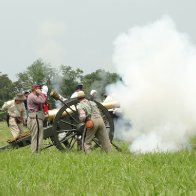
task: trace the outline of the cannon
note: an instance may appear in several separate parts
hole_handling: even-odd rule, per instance
[[[78,151],[81,148],[82,144],[81,145],[82,139],[82,133],[84,129],[84,124],[80,123],[77,108],[78,100],[73,98],[73,99],[64,100],[56,91],[52,91],[50,94],[56,101],[60,101],[62,104],[62,108],[58,109],[49,110],[46,119],[46,125],[44,128],[44,140],[48,140],[50,142],[44,146],[44,149],[54,146],[59,150],[63,150],[72,149],[76,144]],[[108,110],[114,108],[119,107],[119,104],[117,102],[101,103],[95,101],[99,109],[104,120],[105,125],[109,135],[110,141],[117,150],[121,149],[112,142],[114,134],[114,123],[112,118]],[[0,146],[0,150],[23,147],[29,145],[31,142],[30,132],[25,135],[20,137],[16,140],[12,141],[8,144],[1,147]],[[93,141],[95,142],[95,146],[100,146],[96,138]]]

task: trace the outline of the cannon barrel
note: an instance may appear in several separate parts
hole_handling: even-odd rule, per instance
[[[110,109],[120,108],[120,104],[116,101],[111,101],[113,102],[103,102],[101,103],[105,108],[109,110]],[[54,117],[55,117],[59,110],[60,109],[51,109],[53,110],[49,110],[48,113],[48,119],[49,121],[53,121]],[[55,90],[51,91],[50,96],[51,96],[56,100],[58,100],[62,102],[63,103],[65,102],[62,100],[66,99],[60,95],[55,91],[53,91]],[[66,116],[68,112],[70,114],[74,111],[76,111],[76,109],[74,105],[70,107],[72,108],[71,109],[67,108],[65,112],[64,111],[62,115],[65,116]]]

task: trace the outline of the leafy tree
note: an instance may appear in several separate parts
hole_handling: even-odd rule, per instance
[[[27,88],[32,86],[34,84],[49,84],[51,80],[55,75],[55,69],[50,66],[51,65],[44,63],[41,59],[37,59],[33,64],[28,67],[27,66],[27,71],[18,74],[18,79],[19,77],[18,83],[19,81],[21,85],[22,83],[23,88]]]
[[[41,59],[38,59],[31,65],[28,68],[27,66],[27,70],[23,72],[18,74],[18,79],[15,83],[14,81],[14,86],[16,90],[22,92],[26,90],[31,90],[31,86],[36,84],[43,85],[47,85],[49,89],[49,93],[53,87],[52,85],[53,80],[56,76],[57,75],[57,71],[48,64],[44,63]],[[52,109],[54,106],[54,101],[49,95],[48,97],[48,101]]]
[[[37,59],[33,64],[28,67],[27,66],[27,70],[23,72],[18,74],[18,80],[19,81],[15,82],[15,88],[21,91],[28,89],[30,89],[32,85],[37,84],[45,84],[49,86],[50,89],[51,80],[56,74],[55,69],[51,67],[52,66],[45,64],[41,59]]]
[[[13,99],[14,95],[15,97],[16,92],[14,88],[14,86],[11,80],[9,79],[7,74],[2,74],[0,71],[0,107],[2,107],[3,103],[6,101]]]
[[[82,78],[82,82],[84,86],[85,91],[88,95],[92,89],[93,89],[97,90],[99,99],[102,99],[105,92],[105,87],[110,84],[114,83],[121,78],[115,73],[106,72],[105,70],[100,69],[96,70],[96,71],[86,75]]]
[[[64,96],[70,97],[71,95],[74,91],[77,84],[82,80],[83,76],[82,73],[83,75],[83,70],[79,69],[79,68],[75,70],[71,67],[69,66],[61,65],[60,68],[61,76],[62,78],[62,82],[60,90],[61,90],[61,94]]]

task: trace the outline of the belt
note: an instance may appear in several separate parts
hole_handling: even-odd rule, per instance
[[[41,110],[37,111],[30,110],[27,112],[32,113],[41,112]]]
[[[45,119],[39,118],[37,116],[35,117],[29,117],[28,115],[28,118],[33,119],[38,119],[43,121]]]
[[[9,117],[16,118],[20,118],[20,116],[13,116],[9,115]]]

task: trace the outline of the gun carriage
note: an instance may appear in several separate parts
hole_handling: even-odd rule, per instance
[[[75,144],[79,150],[82,145],[83,138],[82,133],[84,129],[84,124],[80,123],[77,108],[78,100],[76,99],[63,100],[61,96],[55,91],[52,91],[50,95],[56,100],[62,102],[62,108],[58,109],[49,110],[46,118],[46,122],[47,126],[44,127],[44,140],[48,140],[50,142],[43,148],[48,148],[54,146],[60,150],[72,149]],[[100,103],[95,101],[99,109],[104,120],[105,125],[109,135],[110,140],[114,147],[118,150],[120,149],[114,144],[112,142],[114,134],[114,123],[112,118],[108,110],[114,108],[119,107],[118,102]],[[30,145],[31,140],[30,132],[24,135],[4,146],[0,147],[0,150],[8,149],[13,148],[18,148]],[[94,141],[97,147],[99,144],[95,138]]]

